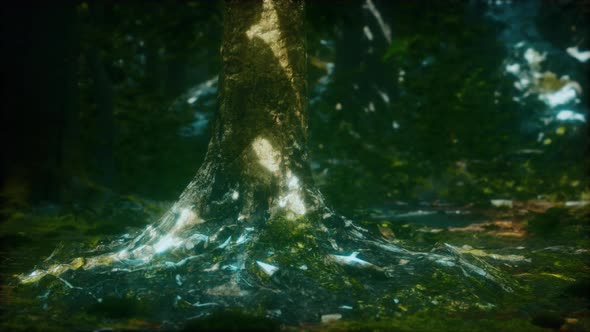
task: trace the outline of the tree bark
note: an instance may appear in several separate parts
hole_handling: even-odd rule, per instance
[[[307,137],[306,59],[303,8],[303,1],[265,1],[226,1],[224,12],[224,27],[221,51],[222,67],[219,94],[220,107],[213,125],[212,136],[204,163],[182,195],[177,205],[189,205],[203,219],[223,217],[240,214],[245,218],[266,217],[283,210],[293,217],[305,214],[314,203],[306,189],[311,188],[312,181],[307,159],[306,143]]]
[[[321,195],[314,187],[307,155],[307,133],[306,56],[303,0],[226,0],[224,8],[224,26],[221,50],[222,66],[218,99],[220,107],[213,125],[211,138],[204,162],[193,179],[170,210],[164,215],[156,227],[147,229],[129,248],[135,257],[145,257],[166,247],[158,244],[174,245],[179,238],[187,238],[197,224],[206,224],[207,234],[231,224],[244,227],[253,223],[264,223],[278,216],[302,222],[314,221],[324,207]]]

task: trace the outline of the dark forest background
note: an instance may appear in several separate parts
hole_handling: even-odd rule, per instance
[[[391,32],[391,44],[365,1],[309,1],[307,7],[308,50],[309,54],[310,144],[313,170],[318,184],[330,203],[343,210],[406,203],[434,202],[487,204],[491,199],[538,199],[559,201],[588,199],[588,127],[586,121],[556,121],[554,112],[535,96],[514,88],[515,78],[504,70],[510,58],[516,59],[514,43],[504,36],[514,22],[527,22],[536,29],[529,42],[548,54],[544,69],[569,77],[583,88],[576,106],[583,115],[587,111],[588,65],[570,57],[563,51],[574,44],[588,50],[588,3],[583,1],[545,1],[537,3],[535,17],[523,16],[522,9],[503,22],[492,14],[502,6],[486,1],[373,1]],[[216,109],[216,76],[220,69],[219,48],[222,25],[221,4],[215,1],[157,2],[92,2],[75,1],[49,5],[13,4],[2,9],[2,175],[1,197],[5,210],[40,208],[57,209],[89,209],[174,201],[199,167],[206,151],[209,124]],[[558,79],[543,83],[555,91],[564,84]],[[518,2],[502,5],[518,7]]]

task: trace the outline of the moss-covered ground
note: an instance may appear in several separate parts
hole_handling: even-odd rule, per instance
[[[401,247],[417,251],[429,251],[438,244],[451,244],[458,252],[490,263],[514,282],[513,292],[502,292],[490,285],[477,281],[476,293],[466,293],[459,280],[439,270],[433,270],[413,278],[400,280],[400,286],[394,291],[388,290],[371,300],[356,301],[338,312],[318,312],[318,319],[292,324],[273,319],[264,308],[239,308],[217,311],[211,315],[173,322],[166,322],[156,318],[163,304],[149,298],[125,297],[108,297],[97,303],[74,306],[67,304],[44,308],[42,296],[69,292],[68,286],[50,275],[30,286],[17,285],[13,276],[30,270],[61,247],[54,255],[68,256],[69,251],[95,247],[115,234],[125,233],[130,225],[140,226],[129,220],[139,210],[150,218],[158,214],[162,208],[137,201],[133,211],[119,211],[119,217],[107,222],[100,219],[106,212],[46,211],[22,212],[5,210],[6,222],[1,224],[2,244],[2,331],[91,331],[100,328],[147,331],[179,329],[189,331],[257,330],[262,331],[509,331],[590,331],[590,239],[590,206],[567,207],[563,204],[536,202],[519,203],[509,208],[482,206],[463,209],[478,215],[477,221],[459,226],[415,223],[410,217],[389,220],[364,218],[359,224]],[[284,255],[286,248],[278,249],[269,262],[279,265],[299,264],[299,258],[310,266],[328,264],[320,258],[305,252],[319,248],[316,240],[307,236],[313,232],[300,225],[290,225],[284,220],[277,220],[259,240],[271,244],[277,238],[286,241],[295,237],[292,247],[287,248],[293,255]],[[350,273],[338,267],[333,268],[344,275],[353,299],[373,277],[378,288],[383,282],[378,274],[368,277],[361,271]],[[329,289],[331,283],[338,284],[338,280],[318,274],[320,284]],[[408,263],[400,258],[399,267]]]

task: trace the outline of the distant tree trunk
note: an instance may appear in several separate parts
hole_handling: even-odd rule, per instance
[[[65,4],[46,6],[30,6],[18,4],[2,14],[3,29],[2,44],[5,72],[3,77],[7,81],[3,85],[11,88],[3,99],[4,105],[2,124],[6,126],[0,131],[5,135],[1,176],[6,182],[0,185],[1,196],[7,196],[7,201],[13,201],[18,205],[48,201],[57,202],[60,198],[60,191],[68,189],[63,180],[69,171],[63,168],[66,156],[71,150],[66,151],[63,145],[70,123],[68,119],[70,113],[75,113],[77,94],[73,87],[76,83],[75,79],[77,40],[75,33],[76,21],[75,7]]]
[[[63,98],[63,104],[62,131],[60,132],[61,144],[59,163],[60,177],[60,200],[65,201],[72,201],[76,195],[73,191],[73,179],[83,175],[84,171],[81,143],[81,127],[79,114],[80,108],[80,93],[78,85],[78,58],[80,50],[79,22],[76,16],[75,8],[70,8],[70,14],[72,23],[66,35],[61,37],[70,40],[68,50],[64,57],[65,66],[64,70],[65,82],[66,86]]]

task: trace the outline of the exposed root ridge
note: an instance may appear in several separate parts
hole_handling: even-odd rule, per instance
[[[230,219],[205,222],[175,206],[169,214],[176,216],[176,223],[163,223],[156,227],[150,225],[134,239],[123,238],[90,253],[91,257],[75,259],[67,264],[50,264],[45,268],[20,277],[20,283],[36,283],[49,274],[64,285],[72,301],[99,301],[106,296],[124,296],[166,298],[176,307],[179,302],[189,306],[192,318],[196,310],[203,314],[221,307],[237,307],[267,306],[290,309],[292,317],[282,317],[287,320],[310,316],[314,310],[320,310],[322,303],[339,303],[343,305],[352,298],[363,299],[377,297],[409,284],[415,283],[414,279],[425,274],[442,273],[451,277],[476,300],[483,286],[510,292],[518,285],[494,266],[473,255],[462,253],[450,244],[439,244],[429,252],[411,251],[378,236],[324,206],[313,220],[303,217],[293,220],[282,214],[275,214],[271,219],[245,222],[236,216]]]

